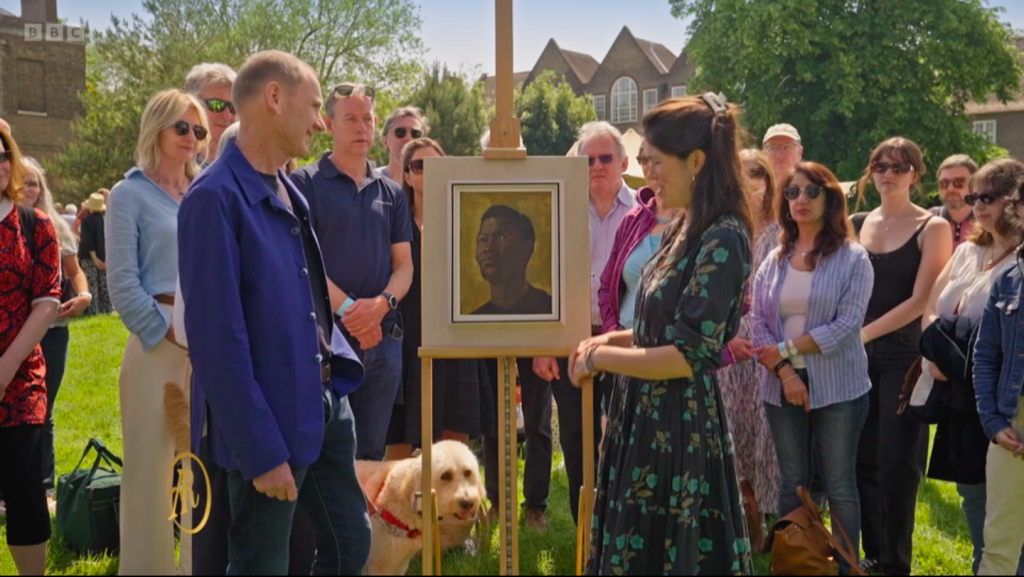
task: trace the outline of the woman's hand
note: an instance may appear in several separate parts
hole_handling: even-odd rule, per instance
[[[1014,456],[1024,458],[1024,448],[1020,438],[1012,428],[1007,428],[997,434],[994,440],[1000,447],[1014,454]]]
[[[775,367],[783,360],[779,351],[777,345],[767,345],[757,350],[757,355],[761,364],[771,372],[774,371]]]
[[[582,351],[578,350],[573,352],[570,357],[569,362],[570,381],[579,388],[583,386],[585,381],[587,382],[592,381],[594,373],[586,368],[586,363],[587,355],[593,355],[598,346],[591,346]]]
[[[936,381],[947,382],[948,378],[940,371],[934,363],[924,360],[923,362],[927,364],[927,368],[929,373]]]
[[[74,318],[81,316],[92,302],[92,296],[78,296],[67,301],[59,306],[58,310],[57,319]]]
[[[791,375],[783,385],[783,391],[784,397],[789,404],[796,406],[802,406],[806,415],[811,410],[808,390],[806,385],[798,375]]]
[[[744,361],[752,359],[754,356],[754,350],[751,341],[743,338],[738,337],[730,341],[727,345],[735,360],[740,361]]]

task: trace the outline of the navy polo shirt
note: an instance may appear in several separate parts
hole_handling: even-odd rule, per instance
[[[404,194],[396,183],[380,175],[367,164],[367,179],[360,185],[338,169],[330,159],[327,151],[318,162],[299,168],[290,177],[309,203],[312,225],[320,244],[327,277],[354,300],[377,297],[384,291],[392,275],[391,248],[393,244],[412,242],[411,217]],[[384,318],[382,326],[386,331],[398,323],[398,311],[390,311]]]

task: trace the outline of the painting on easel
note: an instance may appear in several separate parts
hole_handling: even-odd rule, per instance
[[[561,320],[561,284],[562,272],[560,264],[561,226],[561,192],[563,188],[561,182],[500,184],[492,183],[453,182],[449,184],[454,225],[451,241],[452,324],[475,323],[557,322]]]

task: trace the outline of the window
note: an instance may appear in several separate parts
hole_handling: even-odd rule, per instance
[[[644,92],[644,114],[646,115],[649,111],[657,106],[659,101],[658,96],[658,89],[645,89]]]
[[[996,120],[982,120],[973,122],[973,132],[984,136],[990,143],[995,144],[997,135],[997,125]]]
[[[612,89],[611,98],[611,124],[620,124],[633,123],[637,122],[638,96],[637,84],[630,77],[622,77],[615,82]]]
[[[606,116],[606,98],[603,94],[598,96],[593,96],[593,106],[598,120],[605,120]]]
[[[676,98],[685,97],[687,94],[687,89],[685,85],[679,86],[673,86],[671,90],[671,94],[672,98]]]

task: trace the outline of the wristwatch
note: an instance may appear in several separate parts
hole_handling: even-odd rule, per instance
[[[391,310],[396,310],[399,304],[397,298],[393,295],[387,292],[382,292],[381,294],[386,300]]]

